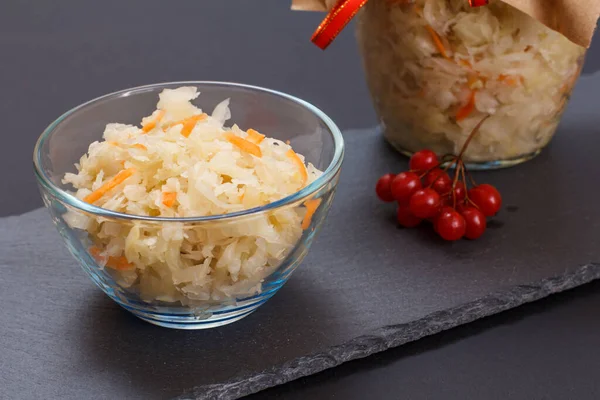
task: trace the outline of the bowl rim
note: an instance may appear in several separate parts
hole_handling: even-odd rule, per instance
[[[161,222],[198,222],[222,220],[252,215],[284,207],[294,203],[300,202],[314,194],[331,181],[341,168],[345,149],[342,133],[333,120],[317,107],[306,101],[291,95],[275,90],[262,87],[231,82],[215,81],[172,81],[139,86],[108,93],[83,103],[65,112],[55,120],[42,132],[35,145],[33,155],[34,172],[39,183],[56,199],[70,206],[86,213],[100,217],[138,221]],[[41,166],[41,149],[57,127],[61,123],[68,117],[87,107],[91,106],[98,102],[114,97],[127,96],[164,87],[177,85],[184,86],[228,86],[260,92],[277,96],[292,101],[309,110],[325,124],[333,138],[334,144],[334,155],[329,165],[317,179],[297,192],[274,202],[261,206],[231,213],[207,216],[189,217],[157,217],[129,214],[108,210],[83,201],[54,184]]]

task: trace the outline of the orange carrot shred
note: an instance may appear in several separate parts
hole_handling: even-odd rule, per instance
[[[478,76],[474,74],[470,74],[468,77],[467,85],[470,87],[476,83],[478,80],[479,82],[479,78]]]
[[[304,186],[306,183],[308,178],[308,174],[305,166],[301,159],[298,156],[293,150],[294,149],[290,149],[286,152],[286,156],[292,160],[298,167],[300,171],[302,178],[302,185]]]
[[[456,121],[460,121],[468,117],[473,111],[475,107],[475,91],[471,91],[470,96],[467,103],[462,107],[459,109],[456,115]]]
[[[472,64],[467,60],[464,60],[462,59],[458,61],[460,65],[464,66],[468,68],[472,68]]]
[[[515,76],[500,74],[497,79],[499,82],[503,82],[507,84],[509,86],[515,86],[519,83],[524,84],[524,78],[521,76]]]
[[[189,119],[184,122],[180,133],[185,137],[189,137],[196,124],[198,121],[193,119]]]
[[[266,136],[253,129],[248,129],[247,132],[247,140],[252,142],[256,144],[260,144],[264,139],[265,137]]]
[[[162,197],[162,204],[169,208],[173,206],[175,202],[177,197],[177,193],[175,192],[163,192]]]
[[[143,150],[147,150],[147,147],[145,145],[138,143],[135,144],[131,146],[135,148],[137,148]]]
[[[253,155],[257,157],[262,157],[262,152],[259,146],[256,144],[240,137],[231,132],[226,132],[225,137],[229,142],[243,151]]]
[[[157,123],[156,121],[150,121],[142,127],[142,131],[145,133],[147,133],[154,129],[156,127]]]
[[[127,258],[125,256],[115,257],[110,256],[110,257],[101,254],[102,252],[97,246],[93,246],[89,248],[89,252],[96,261],[100,263],[104,263],[106,267],[118,270],[127,270],[133,268],[134,264],[128,262]]]
[[[127,270],[134,268],[134,264],[130,263],[125,256],[121,256],[119,257],[109,257],[108,261],[106,264],[107,267],[120,271]]]
[[[101,250],[97,247],[95,246],[91,246],[89,249],[90,254],[97,260],[100,258],[102,258],[101,254]]]
[[[440,37],[436,31],[431,27],[431,26],[427,25],[425,27],[431,36],[434,43],[437,48],[443,57],[449,60],[450,59],[444,46]]]
[[[155,128],[158,122],[163,118],[165,114],[165,110],[159,110],[155,118],[142,126],[142,130],[145,134],[149,132]]]
[[[84,198],[83,201],[90,203],[94,203],[98,200],[108,192],[113,189],[135,173],[136,172],[135,168],[131,168],[124,170],[120,171],[117,175],[107,182],[105,183],[99,188]]]
[[[307,210],[305,215],[304,216],[301,226],[303,230],[305,230],[309,228],[312,220],[313,215],[314,215],[321,203],[321,199],[310,199],[312,200],[307,200],[304,204]]]
[[[169,128],[178,125],[183,125],[181,132],[181,134],[188,138],[196,124],[197,123],[206,119],[208,115],[203,113],[203,114],[194,115],[185,119],[173,122],[168,125]]]
[[[512,77],[507,77],[504,81],[510,86],[515,86],[517,84],[518,80],[516,78]]]

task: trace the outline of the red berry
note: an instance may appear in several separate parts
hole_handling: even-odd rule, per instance
[[[448,193],[451,189],[452,185],[452,181],[448,174],[444,171],[438,168],[431,171],[425,175],[424,180],[424,187],[430,187],[434,190],[440,194],[444,194]]]
[[[437,224],[438,220],[442,215],[446,215],[453,212],[454,210],[455,209],[450,206],[444,205],[442,205],[439,213],[435,216],[430,219],[433,225],[434,230],[437,234]]]
[[[479,209],[486,217],[490,217],[495,215],[499,210],[501,206],[501,198],[499,197],[499,193],[493,191],[486,188],[480,188],[480,186],[476,186],[468,191],[468,196],[470,199]]]
[[[425,219],[433,217],[438,214],[441,204],[440,196],[437,192],[430,188],[425,188],[416,191],[410,199],[409,206],[411,213],[417,217]]]
[[[466,227],[465,237],[469,239],[476,239],[480,237],[485,232],[486,228],[486,218],[484,214],[479,210],[474,207],[469,206],[462,209],[460,213],[463,217],[465,221]]]
[[[445,206],[451,207],[453,206],[453,202],[451,196],[448,194],[441,196],[441,206],[443,207],[447,207]]]
[[[498,205],[498,210],[500,209],[502,201],[501,196],[499,192],[494,186],[487,184],[482,184],[477,186],[480,189],[485,190],[492,193],[494,197],[496,197],[498,201],[497,202],[499,206]]]
[[[415,216],[410,210],[408,205],[399,204],[397,212],[397,219],[399,224],[407,228],[415,227],[421,223],[422,219]]]
[[[417,171],[424,172],[438,165],[438,160],[437,156],[433,151],[429,150],[422,150],[413,154],[410,159],[409,164],[409,169]]]
[[[463,201],[459,202],[461,203],[457,203],[456,208],[457,211],[462,214],[462,211],[467,208],[471,206]]]
[[[394,174],[386,174],[381,177],[377,182],[376,187],[376,193],[380,200],[387,202],[393,202],[394,198],[391,192],[391,183],[395,176]]]
[[[437,232],[444,240],[453,241],[457,240],[463,237],[466,231],[466,224],[464,218],[455,210],[445,212],[441,213],[436,222],[437,228]]]
[[[464,200],[467,192],[465,184],[462,182],[457,182],[453,192],[454,192],[454,197],[451,191],[450,196],[450,198],[454,200],[455,199],[457,204],[458,204]]]
[[[462,182],[457,182],[456,187],[455,185],[454,191],[450,190],[447,194],[446,192],[442,197],[442,206],[448,206],[456,208],[460,212],[461,203],[463,205],[466,195],[466,185]]]
[[[400,203],[406,204],[410,199],[413,193],[420,189],[422,187],[421,182],[417,174],[410,172],[402,172],[397,175],[391,182],[391,192],[394,199]]]
[[[456,210],[453,207],[449,206],[445,206],[440,209],[440,217],[442,214],[446,214],[450,213]]]

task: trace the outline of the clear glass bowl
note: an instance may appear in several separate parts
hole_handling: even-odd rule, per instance
[[[473,129],[486,115],[490,115],[464,153],[464,159],[471,168],[484,169],[506,167],[528,160],[539,153],[553,137],[568,99],[582,67],[585,50],[517,9],[501,1],[492,1],[487,6],[471,8],[466,0],[417,0],[409,2],[382,0],[371,0],[363,7],[357,17],[357,36],[369,88],[386,140],[402,153],[408,155],[425,148],[435,151],[438,155],[457,154]]]
[[[53,122],[41,135],[34,149],[34,168],[44,203],[50,212],[54,223],[68,248],[95,284],[120,305],[145,321],[162,326],[183,329],[198,329],[215,327],[234,322],[250,314],[275,294],[284,284],[306,255],[329,210],[338,182],[344,151],[342,135],[331,119],[313,105],[289,95],[262,88],[230,83],[208,82],[177,82],[145,86],[121,91],[98,98],[72,109]],[[74,165],[87,150],[90,143],[101,139],[106,123],[117,122],[135,124],[155,109],[159,92],[166,88],[176,88],[182,86],[196,86],[202,94],[193,103],[204,110],[211,110],[226,97],[231,99],[232,122],[245,129],[252,128],[283,141],[289,140],[294,149],[325,173],[298,193],[262,207],[224,215],[193,218],[166,218],[129,215],[113,212],[84,202],[69,194],[70,187],[61,182],[65,172],[75,172]],[[258,287],[235,289],[232,294],[215,299],[192,299],[181,293],[177,302],[144,299],[136,285],[123,284],[123,277],[113,269],[101,267],[89,250],[93,243],[86,230],[76,229],[68,222],[69,216],[85,215],[98,222],[115,224],[128,231],[134,226],[147,230],[160,229],[171,225],[190,233],[196,233],[225,232],[229,229],[249,229],[252,235],[252,220],[276,217],[291,210],[301,215],[304,204],[308,199],[320,199],[320,204],[308,227],[304,226],[296,243],[288,247],[287,254],[279,266],[272,267],[258,282]]]

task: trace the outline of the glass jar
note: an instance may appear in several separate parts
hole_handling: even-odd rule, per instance
[[[458,153],[472,130],[485,116],[490,115],[467,148],[463,159],[473,167],[496,168],[517,164],[535,156],[551,139],[582,67],[585,50],[522,12],[503,2],[494,0],[487,6],[471,8],[466,0],[416,0],[412,2],[393,0],[370,0],[360,11],[357,23],[357,35],[369,88],[386,138],[399,152],[410,154],[426,147],[439,154]]]

